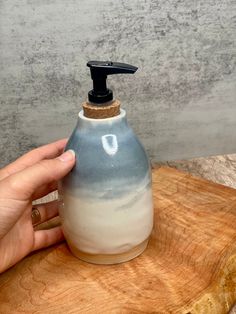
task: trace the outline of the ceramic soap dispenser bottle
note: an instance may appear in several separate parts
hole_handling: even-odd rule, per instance
[[[127,261],[141,254],[146,248],[153,225],[153,209],[150,165],[145,150],[127,122],[125,110],[120,109],[120,102],[113,99],[113,93],[106,85],[107,75],[122,73],[135,73],[137,68],[127,64],[112,62],[89,61],[87,65],[90,69],[93,84],[93,88],[88,94],[88,101],[82,104],[83,109],[79,112],[77,124],[68,142],[66,150],[73,149],[76,154],[76,164],[70,173],[62,180],[60,196],[61,200],[60,215],[62,219],[62,226],[66,240],[73,254],[84,261],[100,264],[113,264]]]

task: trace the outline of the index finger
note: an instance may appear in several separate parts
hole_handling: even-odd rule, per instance
[[[28,167],[31,166],[44,159],[51,159],[56,157],[62,154],[63,151],[67,142],[67,139],[62,139],[57,141],[37,148],[25,154],[19,158],[15,161],[0,170],[0,180],[1,180]]]

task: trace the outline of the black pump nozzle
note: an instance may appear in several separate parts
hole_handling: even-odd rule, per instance
[[[89,91],[88,96],[88,100],[92,103],[98,104],[102,104],[111,101],[113,98],[113,93],[111,89],[107,89],[106,83],[107,75],[117,74],[122,73],[130,73],[132,74],[136,72],[138,68],[134,66],[127,64],[115,62],[107,61],[108,62],[100,61],[89,61],[87,64],[88,67],[90,67],[91,77],[93,81],[93,90]]]

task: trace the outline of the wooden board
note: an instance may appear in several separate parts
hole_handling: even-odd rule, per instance
[[[155,208],[155,225],[148,248],[141,256],[125,264],[109,266],[99,266],[86,263],[78,260],[71,255],[64,243],[31,255],[14,267],[0,276],[0,313],[150,313],[192,313],[217,314],[228,313],[236,298],[236,190],[195,178],[189,175],[170,168],[153,169],[153,181]]]

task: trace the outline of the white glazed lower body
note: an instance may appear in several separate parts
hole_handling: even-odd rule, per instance
[[[81,198],[77,198],[64,191],[63,196],[63,205],[60,210],[60,215],[62,219],[63,230],[69,246],[74,255],[85,261],[100,264],[111,264],[123,262],[132,259],[142,253],[145,249],[147,245],[149,236],[152,230],[153,224],[153,211],[152,192],[150,187],[138,193],[134,193],[118,199],[111,199],[84,200]]]

